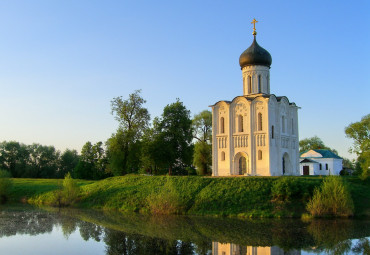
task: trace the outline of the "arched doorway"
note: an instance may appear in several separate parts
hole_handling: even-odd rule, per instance
[[[250,173],[249,166],[249,159],[248,154],[247,154],[243,152],[240,152],[236,154],[234,158],[234,167],[233,174],[238,175],[244,175]]]
[[[246,158],[243,156],[242,155],[239,159],[239,175],[243,175],[246,174]]]
[[[282,174],[285,175],[289,175],[293,174],[291,172],[291,164],[289,156],[289,154],[285,152],[283,155],[282,160]]]

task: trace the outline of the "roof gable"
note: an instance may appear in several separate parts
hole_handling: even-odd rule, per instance
[[[330,150],[318,149],[313,149],[315,150],[310,150],[301,154],[300,157],[303,158],[332,158],[343,159],[331,151]]]

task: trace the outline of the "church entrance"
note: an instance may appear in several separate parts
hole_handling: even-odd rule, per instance
[[[303,175],[309,175],[309,166],[303,166]]]
[[[247,153],[243,152],[239,152],[234,156],[233,163],[233,168],[231,172],[232,175],[243,175],[250,174],[249,163],[249,158]]]
[[[243,175],[246,174],[246,158],[243,156],[242,155],[239,159],[239,175]]]

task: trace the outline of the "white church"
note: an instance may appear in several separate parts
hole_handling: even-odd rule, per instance
[[[254,29],[253,33],[254,39],[250,47],[240,55],[239,62],[242,71],[243,85],[243,94],[230,101],[219,101],[212,106],[212,176],[231,176],[235,175],[262,176],[299,175],[298,107],[285,96],[276,96],[270,93],[270,68],[272,61],[270,53],[259,45],[256,40],[255,19],[253,19]]]

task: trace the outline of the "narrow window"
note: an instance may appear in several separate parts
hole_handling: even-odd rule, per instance
[[[319,166],[319,170],[322,170],[322,164],[320,162]]]
[[[260,149],[258,152],[258,160],[262,160],[262,152]]]
[[[220,122],[220,129],[221,133],[224,133],[224,117],[221,117]]]
[[[252,90],[252,81],[251,76],[248,76],[248,94],[251,94]]]
[[[244,131],[243,124],[243,116],[242,115],[238,115],[238,130],[239,132],[243,132]]]
[[[274,139],[274,127],[272,124],[271,131],[271,138]]]
[[[262,113],[258,113],[258,131],[262,131]]]
[[[282,116],[282,132],[285,133],[285,118],[286,117]]]
[[[258,93],[261,93],[261,75],[258,75]]]
[[[326,170],[328,170],[328,164],[326,164]]]
[[[225,161],[225,152],[221,152],[221,161]]]
[[[270,83],[269,76],[267,76],[267,91],[268,89],[267,93],[270,93]]]
[[[294,134],[294,123],[292,118],[291,121],[291,133]]]

